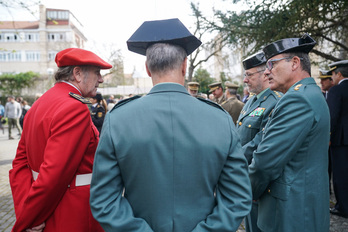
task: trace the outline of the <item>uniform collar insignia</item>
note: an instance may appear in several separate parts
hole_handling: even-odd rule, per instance
[[[294,89],[294,90],[298,91],[296,90],[300,90],[299,89],[302,85],[303,84],[299,84],[295,86]]]
[[[69,91],[69,95],[74,98],[80,101],[85,104],[91,104],[91,103],[88,99],[83,97],[80,95],[70,92]]]

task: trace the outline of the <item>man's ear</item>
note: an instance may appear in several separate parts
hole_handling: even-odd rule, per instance
[[[145,60],[146,71],[149,77],[152,77],[152,75],[149,69],[146,61]]]
[[[83,77],[83,73],[81,67],[77,66],[75,68],[74,66],[73,73],[74,78],[78,84],[79,83],[82,81]]]
[[[186,57],[182,65],[182,75],[185,76],[186,75],[187,65],[187,57]]]
[[[293,62],[292,69],[294,70],[300,67],[300,65],[301,59],[297,56],[295,56],[292,58]]]

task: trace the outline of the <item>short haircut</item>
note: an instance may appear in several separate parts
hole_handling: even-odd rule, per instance
[[[343,66],[345,67],[339,67],[332,71],[335,72],[336,74],[340,72],[343,77],[347,78],[348,76],[348,66]]]
[[[296,56],[302,59],[301,60],[300,64],[302,69],[303,70],[309,73],[310,77],[311,75],[311,65],[310,61],[309,56],[307,53],[299,52],[291,52],[293,53],[288,53],[284,54],[284,56],[288,56],[292,58],[295,56]]]
[[[237,89],[233,88],[228,88],[227,91],[228,91],[230,95],[237,95]]]
[[[182,64],[187,56],[186,50],[180,46],[171,44],[163,43],[155,43],[149,47],[146,51],[146,59],[147,57],[146,63],[148,67],[150,72],[155,73],[163,73],[180,68]]]
[[[266,64],[262,64],[262,65],[257,66],[257,71],[260,71],[261,73],[261,71],[266,69]]]
[[[58,68],[58,69],[55,74],[55,79],[57,82],[62,81],[72,81],[74,80],[73,75],[73,71],[76,66],[65,66]],[[78,66],[81,67],[82,72],[87,73],[88,70],[90,66]]]

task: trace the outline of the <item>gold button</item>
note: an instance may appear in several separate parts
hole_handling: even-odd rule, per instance
[[[242,125],[242,122],[239,122],[239,125]]]
[[[268,193],[272,192],[270,191],[272,190],[268,189]]]
[[[249,129],[251,126],[252,125],[248,125]]]

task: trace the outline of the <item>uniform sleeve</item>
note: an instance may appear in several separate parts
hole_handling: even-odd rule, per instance
[[[63,110],[57,113],[52,121],[49,129],[51,134],[47,142],[44,154],[44,160],[40,167],[39,174],[37,180],[33,182],[29,189],[27,184],[23,187],[12,189],[14,197],[15,205],[21,204],[21,208],[16,215],[17,219],[12,232],[21,231],[42,224],[52,214],[67,190],[76,173],[90,141],[91,123],[89,112],[85,106],[78,102],[79,105],[67,103]],[[25,144],[21,143],[15,159],[13,162],[13,167],[10,179],[18,178],[19,180],[23,179],[28,183],[28,176],[32,177],[30,169],[23,168],[27,162],[26,155],[21,147]],[[17,196],[23,196],[22,200]],[[30,146],[30,144],[25,145]]]
[[[134,217],[132,209],[127,199],[122,196],[124,187],[112,139],[110,135],[109,114],[107,114],[105,119],[104,126],[95,156],[91,186],[90,204],[92,213],[94,217],[100,224],[106,232],[121,231],[148,232],[153,231],[144,219]]]
[[[277,109],[275,109],[271,120],[265,129],[265,133],[257,149],[253,154],[253,160],[249,167],[249,174],[251,182],[254,200],[259,199],[271,182],[281,176],[285,166],[288,162],[295,155],[305,139],[313,124],[315,116],[312,111],[311,106],[302,96],[302,95],[298,93],[294,94],[285,95],[282,100],[278,103]]]
[[[263,132],[264,131],[260,130],[251,141],[250,141],[244,145],[243,146],[243,151],[248,163],[249,164],[250,164],[252,159],[253,153],[257,148],[259,143],[260,143],[262,138]]]
[[[338,92],[337,86],[335,86],[331,88],[329,92],[327,101],[328,103],[330,114],[330,122],[331,126],[330,131],[331,131],[331,135],[335,133],[335,131],[339,130],[339,126],[338,121],[339,123],[339,118],[341,114],[340,112],[342,108],[341,104],[343,101],[344,100],[340,99],[340,95]]]
[[[199,223],[194,229],[193,232],[224,231],[237,231],[238,228],[244,217],[250,212],[252,200],[250,183],[248,175],[248,169],[247,162],[244,156],[238,136],[234,128],[230,128],[232,134],[230,151],[223,169],[220,176],[216,190],[216,205],[213,209],[212,213],[204,220]]]

